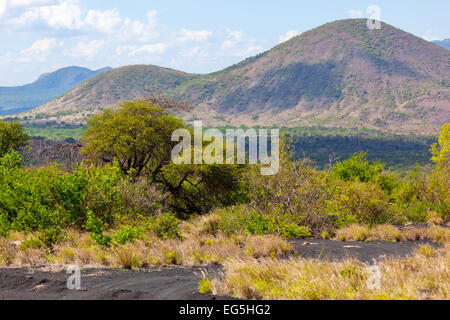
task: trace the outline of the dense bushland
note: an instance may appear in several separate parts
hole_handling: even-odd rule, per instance
[[[328,171],[316,171],[308,160],[293,161],[288,140],[283,139],[279,174],[272,176],[262,176],[258,165],[241,166],[235,165],[174,165],[170,160],[170,151],[173,145],[169,138],[174,129],[186,127],[181,121],[166,114],[164,110],[146,101],[122,104],[119,109],[105,112],[91,121],[84,137],[84,151],[89,157],[69,172],[56,165],[41,167],[27,167],[17,147],[11,146],[0,159],[0,234],[5,237],[14,230],[32,234],[31,246],[44,246],[49,247],[65,239],[67,228],[89,232],[96,244],[103,246],[121,245],[141,239],[150,233],[161,239],[184,238],[180,225],[184,219],[198,225],[201,234],[231,236],[239,234],[265,235],[274,234],[289,238],[320,236],[326,238],[334,236],[337,229],[356,224],[364,224],[370,228],[385,224],[400,224],[412,221],[445,221],[450,219],[449,126],[445,124],[438,144],[432,146],[434,167],[430,169],[418,168],[405,179],[385,171],[382,162],[370,162],[365,153],[354,154],[349,160],[338,162]],[[10,130],[20,132],[15,124]]]

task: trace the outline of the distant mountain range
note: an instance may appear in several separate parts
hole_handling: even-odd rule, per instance
[[[437,45],[445,48],[450,50],[450,39],[443,39],[445,40],[441,40],[433,41],[433,43]]]
[[[368,30],[365,19],[350,19],[332,22],[305,33],[277,46],[270,50],[218,72],[205,75],[189,74],[156,66],[140,65],[123,67],[100,74],[80,84],[68,92],[36,109],[17,116],[27,123],[61,123],[84,124],[92,114],[123,101],[142,98],[155,93],[161,93],[192,102],[191,112],[177,114],[189,122],[200,118],[207,126],[232,125],[324,126],[329,127],[362,128],[401,133],[437,133],[444,122],[450,122],[450,51],[387,24],[382,24],[381,30]]]
[[[112,70],[109,67],[93,71],[89,69],[75,66],[61,69],[51,73],[42,74],[35,82],[26,85],[13,87],[0,87],[0,115],[6,115],[29,110],[39,106],[59,96],[84,81],[102,72]]]

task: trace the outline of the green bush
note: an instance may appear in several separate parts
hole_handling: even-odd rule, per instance
[[[351,181],[358,181],[363,182],[376,181],[381,174],[385,167],[378,161],[373,163],[369,163],[366,153],[360,152],[359,154],[355,154],[349,159],[345,161],[336,163],[332,170],[333,175],[339,179],[346,182]]]
[[[138,239],[142,239],[144,235],[144,232],[135,227],[124,225],[122,225],[118,231],[113,235],[114,240],[119,244],[125,244],[129,242],[133,242]]]
[[[338,228],[357,223],[366,224],[373,226],[379,224],[393,222],[395,207],[389,201],[389,199],[380,186],[374,183],[367,183],[356,181],[351,182],[337,182],[332,191],[330,199],[326,201],[325,213],[332,218],[334,226]]]
[[[37,236],[37,238],[41,241],[43,245],[49,248],[58,243],[62,240],[64,239],[64,234],[63,229],[57,226],[53,226],[39,232]]]
[[[111,236],[103,234],[105,229],[105,225],[103,221],[96,216],[94,214],[91,210],[87,214],[87,219],[85,227],[87,231],[90,231],[90,235],[97,245],[108,246],[110,245],[112,238]]]
[[[276,214],[272,215],[264,215],[245,205],[230,207],[216,210],[214,213],[218,217],[217,222],[217,229],[223,234],[229,236],[243,232],[247,232],[254,235],[273,234],[277,234],[286,238],[297,239],[311,236],[310,228],[291,221],[296,220],[289,216],[284,219],[280,219],[281,215]],[[301,221],[301,218],[296,221]]]
[[[168,213],[164,213],[158,217],[153,220],[150,220],[149,224],[149,228],[155,233],[155,235],[161,239],[181,238],[180,229],[181,220],[177,219],[174,215]]]
[[[263,216],[256,212],[257,211],[252,211],[248,216],[246,220],[245,229],[250,233],[259,235],[266,234],[270,233],[272,224],[271,218],[267,216]]]
[[[280,235],[288,239],[297,239],[306,238],[311,236],[311,233],[308,226],[299,226],[294,223],[290,223],[292,224],[281,225]]]
[[[224,208],[218,209],[214,212],[218,217],[217,224],[213,231],[218,230],[226,236],[230,236],[244,230],[246,223],[247,213],[249,210],[248,206],[244,205],[239,206],[235,206]]]

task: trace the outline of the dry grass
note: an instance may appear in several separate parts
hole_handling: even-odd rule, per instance
[[[0,238],[0,266],[36,266],[47,265],[60,266],[76,264],[82,267],[105,267],[134,268],[167,265],[197,265],[215,263],[221,263],[231,258],[247,259],[248,258],[273,257],[293,252],[292,247],[284,240],[276,236],[252,236],[244,234],[228,237],[218,234],[213,237],[202,232],[203,227],[186,224],[183,239],[160,240],[152,233],[147,234],[144,239],[129,243],[108,248],[95,245],[89,234],[68,229],[66,240],[50,249],[30,246],[27,241],[33,236],[15,233],[8,238]]]
[[[420,228],[412,227],[401,230],[391,225],[381,225],[373,229],[366,226],[356,225],[352,225],[337,231],[335,239],[339,241],[373,241],[377,240],[390,241],[405,241],[428,240],[432,240],[441,243],[443,243],[450,240],[450,228],[447,228],[436,225],[434,225],[429,228]]]
[[[446,244],[445,248],[437,250],[427,246],[419,247],[414,257],[403,259],[390,259],[378,264],[381,271],[380,288],[372,288],[370,280],[374,276],[369,266],[356,261],[330,262],[303,259],[275,260],[270,259],[245,261],[236,259],[225,263],[226,274],[223,279],[208,279],[212,293],[218,295],[227,295],[247,299],[317,300],[352,299],[364,300],[385,299],[450,299],[450,244]]]

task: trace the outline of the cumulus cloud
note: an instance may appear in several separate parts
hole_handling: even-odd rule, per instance
[[[181,28],[174,29],[160,22],[158,10],[143,11],[141,19],[124,16],[115,8],[101,9],[90,8],[90,2],[77,0],[0,0],[0,41],[5,44],[3,52],[11,52],[8,57],[1,57],[0,66],[20,61],[22,70],[41,69],[52,70],[61,65],[73,65],[102,67],[106,65],[117,66],[138,63],[147,63],[176,66],[182,70],[192,72],[210,72],[237,62],[241,59],[262,51],[263,47],[254,39],[246,37],[243,31],[220,28],[216,30]],[[18,50],[16,48],[18,44],[29,40],[30,36],[34,38],[35,42]],[[23,78],[34,76],[24,72],[19,76]],[[36,65],[36,61],[45,63]]]
[[[157,43],[155,44],[151,44],[145,45],[131,51],[129,55],[132,56],[134,56],[140,53],[153,54],[158,53],[156,54],[160,54],[164,53],[168,46],[168,44],[164,43]]]
[[[425,31],[425,32],[421,37],[426,40],[429,41],[433,41],[442,40],[442,38],[435,35],[433,29],[429,29]]]
[[[226,40],[222,43],[221,47],[222,51],[221,51],[220,55],[228,55],[234,57],[245,57],[263,50],[262,46],[255,44],[256,40],[254,39],[248,39],[244,36],[244,32],[239,30],[227,30],[228,35]]]
[[[348,14],[350,18],[362,18],[363,14],[363,12],[358,10],[356,10],[352,9],[348,11]]]
[[[281,43],[287,41],[296,36],[300,34],[299,33],[297,30],[289,30],[285,35],[281,36],[280,35],[279,42]]]
[[[36,23],[40,23],[54,29],[67,29],[72,30],[81,28],[83,24],[81,16],[81,9],[77,2],[71,1],[64,1],[54,5],[42,6],[33,6],[26,9],[27,10],[17,17],[12,18],[6,21],[7,26],[15,28],[23,28],[31,26]]]
[[[209,53],[205,50],[202,50],[199,46],[195,47],[194,48],[181,51],[181,55],[185,57],[190,57],[190,58],[194,57],[198,57],[205,58],[209,57]]]
[[[228,39],[223,42],[221,48],[224,50],[231,49],[233,48],[242,41],[243,37],[243,31],[237,30],[228,30]]]
[[[18,55],[12,56],[11,57],[10,61],[13,61],[21,63],[32,63],[39,62],[41,63],[46,61],[48,56],[53,53],[54,49],[63,45],[63,42],[59,42],[54,38],[45,38],[43,39],[37,40],[28,48],[20,51]]]
[[[195,31],[185,29],[181,29],[179,41],[182,42],[203,42],[209,40],[209,38],[213,35],[212,31],[205,30]]]
[[[85,19],[84,20],[84,27],[99,31],[107,34],[111,34],[117,31],[118,27],[122,24],[122,20],[119,13],[117,9],[103,11],[93,10],[89,10]]]
[[[0,0],[0,20],[5,13],[7,8],[7,5],[6,0]]]
[[[76,46],[70,51],[70,55],[74,56],[75,57],[83,57],[89,59],[91,59],[95,57],[98,53],[102,47],[106,45],[106,41],[102,40],[93,40],[88,42],[82,41],[78,41]]]
[[[30,48],[21,51],[20,54],[26,55],[33,54],[45,54],[49,53],[51,49],[53,49],[56,45],[57,41],[53,38],[49,39],[50,38],[46,38],[44,39],[35,41]]]
[[[77,0],[68,0],[59,2],[42,0],[14,0],[18,2],[14,6],[21,7],[26,7],[18,16],[10,18],[5,23],[6,27],[19,29],[22,28],[30,28],[37,24],[44,25],[51,29],[62,30],[60,29],[71,30],[97,31],[107,34],[111,34],[117,31],[122,22],[119,12],[115,9],[102,11],[96,10],[89,10],[83,13],[83,10]]]
[[[46,4],[57,3],[57,1],[55,0],[9,0],[9,6],[12,7],[24,7],[37,6]]]

